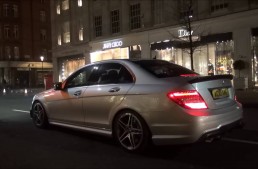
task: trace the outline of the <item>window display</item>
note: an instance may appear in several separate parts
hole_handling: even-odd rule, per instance
[[[254,83],[255,86],[258,86],[258,60],[257,56],[258,52],[258,37],[256,36],[255,35],[252,39],[253,54],[252,63],[252,75],[253,79],[252,79]]]

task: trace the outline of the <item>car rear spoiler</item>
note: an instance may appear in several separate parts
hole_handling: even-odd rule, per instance
[[[195,83],[202,82],[211,80],[226,79],[232,80],[233,79],[233,75],[216,75],[212,76],[196,76],[196,77],[191,79],[190,81],[189,79],[189,83],[192,83],[190,84]]]

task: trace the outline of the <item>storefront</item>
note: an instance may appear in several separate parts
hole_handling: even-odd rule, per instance
[[[62,57],[58,59],[59,81],[63,81],[64,80],[71,74],[76,70],[85,65],[85,58],[82,53],[77,55],[72,55],[64,57]]]
[[[103,60],[114,59],[122,59],[137,58],[141,58],[141,45],[129,45],[127,42],[127,44],[121,39],[115,39],[117,40],[103,41],[105,42],[93,43],[92,46],[93,48],[91,53],[90,54],[90,59],[91,63],[94,62]]]
[[[234,43],[232,39],[232,33],[222,33],[224,34],[219,34],[201,37],[199,41],[193,42],[193,50],[194,48],[193,60],[194,70],[202,75],[230,74],[233,74],[233,59]],[[164,40],[163,42],[155,43],[151,44],[151,52],[152,58],[160,59],[169,61],[176,64],[181,65],[187,68],[191,69],[191,63],[189,47],[189,43],[183,43],[179,41],[172,41]]]

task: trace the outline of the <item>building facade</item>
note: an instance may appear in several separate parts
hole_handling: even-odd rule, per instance
[[[51,44],[50,7],[50,0],[1,0],[0,3],[0,87],[16,88],[27,87],[25,88],[43,86],[43,79],[45,74],[52,73],[52,54],[49,52],[52,46]]]
[[[231,74],[245,78],[248,89],[258,86],[258,64],[257,60],[258,46],[257,40],[258,34],[258,1],[254,0],[142,0],[56,0],[51,2],[52,33],[54,76],[54,81],[62,81],[74,71],[85,64],[101,60],[110,59],[124,59],[131,58],[160,59],[169,61],[186,67],[191,69],[191,64],[190,49],[193,48],[193,69],[202,75]],[[236,60],[244,60],[246,67],[240,73],[234,69],[233,64]],[[190,34],[192,41],[191,45],[189,41]],[[189,22],[185,22],[186,17]]]

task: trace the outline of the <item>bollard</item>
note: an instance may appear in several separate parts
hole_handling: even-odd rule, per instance
[[[3,94],[6,94],[6,89],[4,87],[3,92]]]

